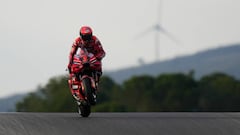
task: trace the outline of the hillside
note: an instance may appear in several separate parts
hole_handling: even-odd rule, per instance
[[[19,95],[8,96],[10,97],[2,98],[0,100],[0,112],[14,112],[15,110],[15,104],[21,100],[27,95],[25,94],[17,94]]]
[[[141,74],[153,75],[153,76],[165,73],[174,73],[178,72],[187,73],[192,70],[196,71],[195,72],[195,78],[199,78],[205,75],[215,72],[222,72],[233,76],[237,78],[238,80],[240,77],[240,69],[239,71],[240,63],[240,44],[235,44],[235,45],[208,50],[196,53],[196,54],[188,56],[184,56],[169,60],[165,61],[148,64],[141,66],[128,68],[115,71],[111,72],[107,72],[104,74],[109,76],[117,82],[120,83],[134,75],[143,75]]]

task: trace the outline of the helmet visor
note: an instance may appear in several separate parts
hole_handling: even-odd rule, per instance
[[[84,41],[88,41],[91,40],[92,35],[86,34],[88,35],[81,35],[81,36]]]

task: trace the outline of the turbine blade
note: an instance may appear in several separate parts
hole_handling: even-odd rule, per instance
[[[135,39],[135,40],[140,38],[146,35],[155,30],[155,27],[152,26],[142,32],[133,38]]]
[[[180,44],[180,41],[176,38],[174,37],[176,36],[174,36],[161,26],[160,25],[156,25],[156,28],[154,28],[158,31],[163,33],[164,34],[173,41],[177,43],[178,44]]]

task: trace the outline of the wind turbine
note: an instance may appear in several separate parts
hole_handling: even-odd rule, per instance
[[[173,41],[177,43],[179,43],[179,42],[175,37],[162,27],[160,21],[161,23],[161,14],[160,16],[161,12],[162,0],[159,0],[159,4],[157,12],[157,20],[155,24],[151,26],[138,36],[136,37],[139,38],[140,36],[144,36],[144,34],[148,34],[150,32],[155,32],[155,53],[156,61],[159,61],[159,53],[160,49],[159,51],[160,43],[160,33],[163,33],[164,34]]]

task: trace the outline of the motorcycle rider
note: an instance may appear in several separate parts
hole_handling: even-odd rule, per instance
[[[68,67],[70,75],[71,73],[71,67],[73,62],[73,58],[75,54],[76,54],[78,49],[85,48],[88,52],[93,54],[96,58],[97,60],[101,62],[101,61],[104,57],[105,56],[105,52],[101,44],[101,43],[98,38],[94,35],[93,36],[93,32],[91,28],[92,27],[86,26],[82,26],[80,29],[80,33],[79,31],[80,36],[76,38],[72,46],[69,57],[69,62]],[[97,74],[97,78],[96,82],[98,83],[100,78],[102,74],[102,67],[100,66],[96,72]]]

